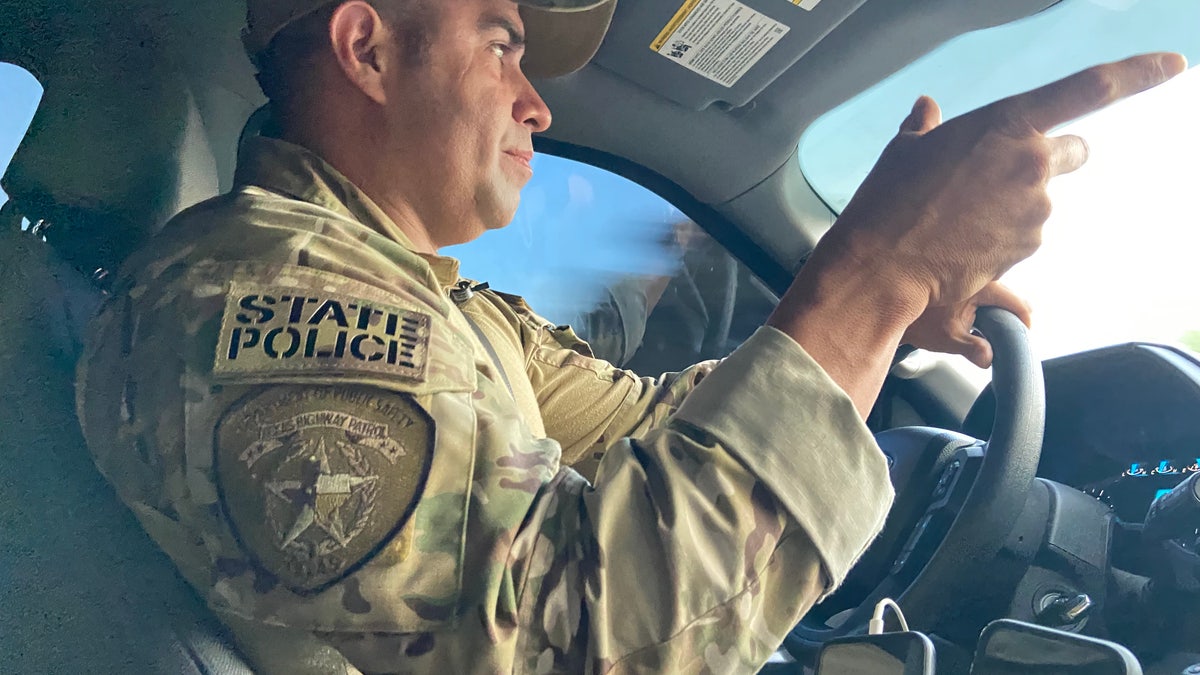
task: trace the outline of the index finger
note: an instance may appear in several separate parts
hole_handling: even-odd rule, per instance
[[[1001,100],[992,105],[1009,116],[1022,119],[1043,134],[1055,127],[1162,83],[1184,71],[1188,63],[1181,54],[1165,52],[1139,55],[1121,61],[1095,66],[1039,88]]]

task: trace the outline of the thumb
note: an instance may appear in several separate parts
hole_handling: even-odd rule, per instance
[[[921,96],[916,101],[909,115],[902,123],[900,127],[901,132],[924,134],[941,125],[941,110],[937,103],[929,96]]]

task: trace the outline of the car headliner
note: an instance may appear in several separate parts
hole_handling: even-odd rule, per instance
[[[702,78],[652,51],[648,46],[684,0],[625,0],[618,7],[612,30],[594,62],[576,75],[536,83],[554,112],[554,124],[541,148],[561,144],[608,153],[655,174],[721,215],[782,266],[791,270],[829,225],[833,216],[807,185],[795,160],[796,144],[804,129],[822,114],[958,34],[1019,19],[1053,4],[1053,0],[914,0],[906,2],[823,0],[808,12],[784,0],[744,0],[748,6],[790,26],[788,34],[731,89]],[[238,38],[245,10],[242,0],[163,3],[159,0],[0,0],[0,58],[30,70],[46,90],[29,132],[3,178],[3,187],[27,217],[69,222],[74,229],[105,228],[133,240],[187,206],[230,188],[238,137],[246,117],[263,101]]]

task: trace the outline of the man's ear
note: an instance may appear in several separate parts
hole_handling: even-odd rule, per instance
[[[364,0],[350,0],[340,5],[332,15],[329,26],[331,44],[336,62],[344,75],[367,96],[380,105],[387,103],[383,78],[385,59],[390,55],[385,48],[391,38],[389,29],[374,7]]]

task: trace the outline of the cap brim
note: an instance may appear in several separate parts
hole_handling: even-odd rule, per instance
[[[526,49],[522,64],[525,74],[532,79],[552,78],[575,72],[588,63],[598,50],[608,30],[616,5],[616,0],[608,0],[592,7],[574,10],[546,9],[523,4],[520,10],[525,27]]]

